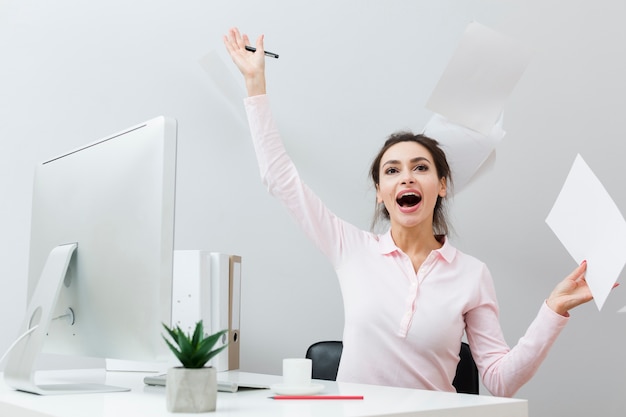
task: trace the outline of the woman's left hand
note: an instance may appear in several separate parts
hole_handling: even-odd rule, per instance
[[[575,270],[555,287],[546,302],[549,307],[554,311],[564,316],[569,316],[568,310],[590,301],[593,299],[590,289],[585,279],[585,273],[587,266],[587,262],[583,261]]]

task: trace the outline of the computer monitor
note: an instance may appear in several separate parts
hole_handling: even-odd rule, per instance
[[[100,385],[42,386],[35,383],[35,361],[41,352],[133,360],[163,360],[168,353],[163,338],[162,322],[171,325],[177,123],[174,119],[159,117],[44,162],[36,168],[33,192],[29,264],[27,312],[20,331],[22,335],[7,355],[5,379],[14,389],[41,394],[124,390]]]

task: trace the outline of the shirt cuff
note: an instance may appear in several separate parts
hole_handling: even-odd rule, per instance
[[[542,304],[542,306],[540,310],[539,315],[543,317],[545,316],[545,319],[552,321],[562,327],[566,325],[570,318],[569,314],[566,316],[560,314],[551,309],[547,304],[547,299]]]
[[[260,104],[268,101],[268,97],[267,94],[260,94],[262,95],[257,95],[245,97],[243,100],[244,101],[244,105],[248,106],[252,106]]]

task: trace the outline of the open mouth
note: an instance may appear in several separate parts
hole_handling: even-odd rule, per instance
[[[402,207],[412,207],[420,203],[422,199],[421,195],[414,193],[410,192],[402,195],[396,199],[397,204]]]

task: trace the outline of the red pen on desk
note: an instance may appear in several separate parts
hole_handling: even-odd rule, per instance
[[[361,395],[277,395],[270,398],[277,400],[362,400],[365,398]]]

